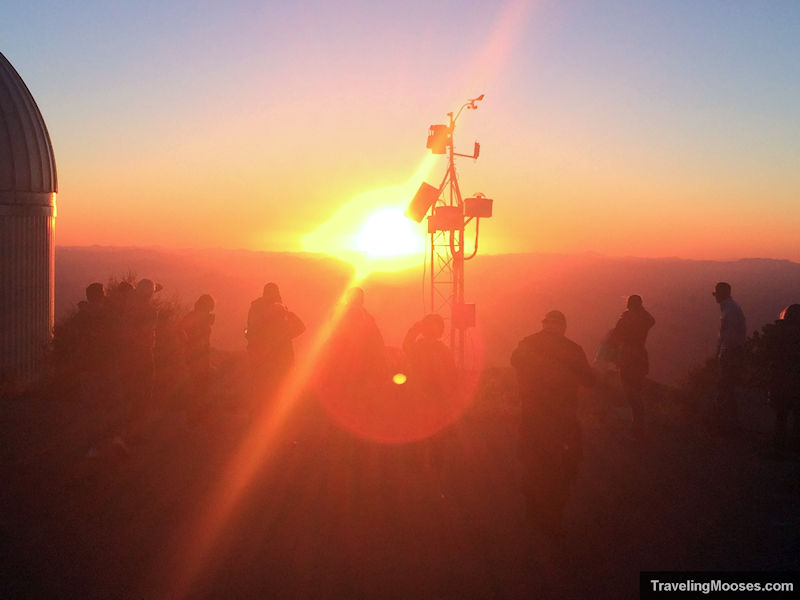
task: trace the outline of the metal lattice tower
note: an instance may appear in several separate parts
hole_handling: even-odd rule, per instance
[[[459,325],[458,320],[455,314],[464,303],[464,235],[463,202],[458,183],[455,167],[452,134],[455,125],[453,113],[448,113],[450,119],[448,151],[448,168],[439,189],[441,194],[433,208],[433,213],[429,219],[430,253],[431,259],[430,282],[430,312],[442,314],[450,323],[450,346],[454,353],[458,366],[463,369],[464,361],[464,349],[465,327]],[[445,219],[451,222],[445,223]]]
[[[468,101],[455,113],[448,113],[449,123],[445,125],[430,125],[427,146],[435,154],[446,154],[448,158],[447,169],[438,189],[425,183],[421,185],[407,212],[408,216],[419,221],[430,211],[428,218],[428,233],[430,237],[430,311],[441,315],[450,323],[450,345],[460,370],[464,370],[466,329],[475,325],[475,307],[471,304],[465,304],[464,262],[476,256],[478,247],[478,225],[480,217],[490,217],[492,201],[481,194],[465,200],[461,195],[455,167],[455,156],[478,159],[480,147],[476,141],[472,156],[454,152],[453,135],[457,119],[464,108],[477,109],[476,103],[485,97],[481,95]],[[475,218],[475,247],[469,255],[465,254],[465,228]]]

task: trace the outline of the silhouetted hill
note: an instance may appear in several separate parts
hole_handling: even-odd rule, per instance
[[[711,294],[715,282],[722,280],[732,283],[734,297],[745,311],[749,333],[777,318],[778,313],[789,304],[800,301],[800,264],[782,260],[752,259],[733,261],[701,261],[674,259],[615,258],[588,254],[584,255],[510,255],[479,258],[468,269],[468,297],[479,301],[478,312],[490,359],[507,353],[524,331],[537,327],[541,315],[552,307],[562,310],[568,317],[568,334],[584,346],[590,359],[605,332],[613,326],[625,306],[626,297],[634,292],[643,296],[645,306],[657,320],[648,340],[652,378],[667,383],[679,383],[690,368],[715,353],[720,311]]]
[[[590,360],[603,334],[614,325],[630,293],[639,293],[657,321],[649,340],[652,378],[666,383],[679,384],[689,370],[714,352],[720,312],[710,293],[716,280],[730,281],[735,299],[744,307],[750,332],[775,319],[782,308],[800,300],[800,264],[784,260],[750,259],[723,262],[674,259],[615,258],[594,254],[570,255],[524,254],[479,256],[466,266],[466,299],[477,304],[478,326],[469,336],[468,354],[474,363],[504,366],[519,339],[538,328],[540,319],[546,311],[557,307],[568,316],[568,335],[583,345]],[[154,248],[58,247],[56,253],[56,315],[62,315],[82,299],[85,286],[92,281],[106,281],[111,274],[121,278],[130,270],[164,284],[163,295],[178,297],[188,310],[200,293],[211,293],[217,300],[217,319],[211,343],[224,350],[244,349],[243,330],[250,301],[260,295],[264,282],[277,281],[287,305],[302,317],[311,331],[298,340],[298,351],[302,351],[350,281],[352,270],[347,264],[321,255],[268,253],[233,250],[171,250]],[[373,275],[361,284],[367,295],[367,306],[377,319],[388,345],[399,346],[406,329],[425,312],[421,267],[398,273]]]

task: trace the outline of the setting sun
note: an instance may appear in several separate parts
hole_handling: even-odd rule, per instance
[[[426,236],[425,225],[414,222],[404,216],[404,212],[420,183],[428,174],[435,162],[435,157],[429,155],[422,162],[412,177],[404,184],[376,189],[360,194],[343,205],[329,218],[312,232],[302,236],[302,249],[307,252],[323,253],[346,261],[353,265],[358,279],[377,271],[395,271],[421,265],[424,259]]]
[[[371,257],[393,257],[410,254],[420,255],[424,250],[424,239],[418,232],[419,227],[407,218],[400,209],[384,209],[378,211],[369,217],[355,238],[355,248]]]

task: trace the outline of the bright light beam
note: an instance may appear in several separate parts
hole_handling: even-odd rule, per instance
[[[358,285],[358,280],[354,278],[348,284],[336,305],[333,316],[320,328],[305,358],[297,363],[272,401],[262,403],[263,409],[256,417],[248,433],[200,515],[191,521],[178,540],[170,555],[180,557],[179,564],[173,565],[171,571],[176,576],[170,586],[168,598],[184,598],[190,593],[192,584],[206,563],[224,527],[231,519],[256,473],[266,465],[279,439],[281,430],[309,382],[327,341],[338,325],[346,308],[345,295],[351,287]],[[163,558],[156,568],[163,570]]]
[[[356,278],[361,279],[375,271],[396,271],[419,265],[422,261],[426,245],[426,233],[424,225],[416,224],[405,217],[403,213],[420,184],[432,170],[437,157],[429,154],[424,159],[417,170],[404,184],[376,189],[360,194],[339,208],[331,217],[312,232],[303,236],[302,247],[305,252],[323,253],[348,262],[355,268]]]
[[[230,520],[255,474],[266,462],[279,437],[279,433],[310,378],[325,344],[341,319],[345,302],[340,301],[334,316],[320,330],[305,359],[299,362],[280,390],[271,408],[259,415],[196,523],[192,521],[191,526],[180,539],[180,547],[168,556],[181,558],[169,573],[175,573],[168,597],[182,598],[189,594],[193,582],[206,564],[223,528]],[[429,173],[437,157],[429,154],[406,184],[378,191],[381,202],[375,204],[372,193],[362,194],[343,207],[327,222],[303,238],[303,249],[309,252],[321,252],[342,258],[354,264],[357,272],[346,290],[374,270],[381,270],[379,261],[367,251],[358,249],[359,240],[369,239],[358,236],[374,213],[389,209],[404,210],[420,183]],[[487,71],[497,73],[522,30],[522,22],[530,2],[523,0],[511,0],[505,6],[489,38],[474,61],[474,67],[465,74],[483,74]],[[156,565],[161,572],[165,563],[163,557]],[[408,255],[419,261],[418,255]]]

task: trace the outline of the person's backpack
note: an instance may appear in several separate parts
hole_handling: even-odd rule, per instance
[[[600,342],[595,358],[595,362],[601,362],[617,364],[620,357],[620,346],[614,335],[614,329],[610,329],[603,337]]]

